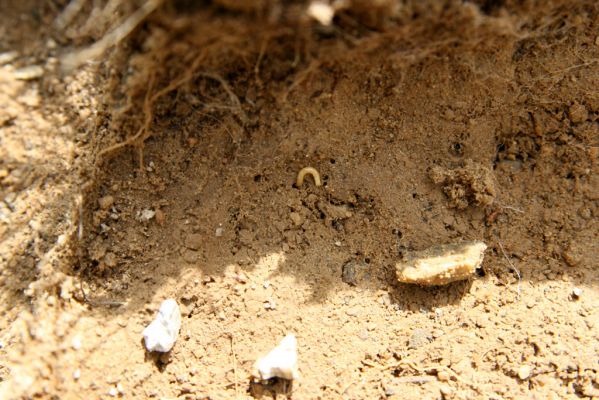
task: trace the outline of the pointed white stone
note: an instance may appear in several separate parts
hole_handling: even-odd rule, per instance
[[[167,352],[171,350],[178,336],[181,324],[181,319],[179,307],[176,301],[172,299],[166,299],[161,305],[158,314],[154,320],[144,329],[143,334],[145,346],[148,351]]]
[[[291,380],[295,380],[299,378],[297,348],[297,340],[294,334],[288,334],[280,343],[280,344],[263,357],[258,359],[254,365],[254,377],[258,378],[262,380],[267,380],[276,377]]]

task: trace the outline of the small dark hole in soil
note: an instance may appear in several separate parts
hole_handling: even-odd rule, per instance
[[[486,271],[485,273],[484,269],[480,268],[476,270],[476,274],[480,277],[485,277],[486,275]]]
[[[330,159],[330,163],[333,164],[337,163],[336,162],[336,160],[334,159]]]
[[[254,181],[256,182],[260,182],[262,180],[262,176],[259,174],[254,176]]]
[[[403,258],[406,250],[407,250],[406,246],[402,245],[398,245],[398,255],[402,258]]]
[[[454,154],[458,156],[462,156],[464,152],[464,146],[462,143],[458,142],[457,142],[453,144],[451,149]]]

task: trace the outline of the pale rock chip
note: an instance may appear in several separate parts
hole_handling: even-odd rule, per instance
[[[321,25],[327,26],[331,24],[335,14],[335,9],[331,5],[326,2],[317,0],[310,3],[307,10],[307,14],[312,18],[318,21]]]
[[[158,314],[152,323],[145,328],[143,332],[144,341],[146,349],[151,352],[156,351],[165,353],[171,350],[178,336],[181,324],[181,316],[179,307],[177,303],[174,299],[166,299],[161,305]]]
[[[417,284],[425,286],[431,286],[444,285],[452,282],[466,279],[472,275],[481,264],[484,256],[484,252],[487,247],[483,242],[477,241],[454,244],[442,245],[438,245],[422,251],[407,252],[404,257],[404,260],[396,264],[397,277],[400,282]]]
[[[295,380],[299,378],[297,348],[297,340],[294,334],[288,334],[280,343],[279,345],[272,350],[265,356],[258,359],[254,365],[254,369],[253,376],[258,379],[262,380],[266,380],[277,377],[288,380]]]

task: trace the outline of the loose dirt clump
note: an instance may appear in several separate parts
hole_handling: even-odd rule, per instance
[[[444,193],[450,199],[450,206],[459,209],[465,209],[471,204],[484,207],[491,205],[495,199],[496,193],[493,176],[490,170],[481,165],[476,164],[470,160],[466,160],[464,167],[448,170],[444,169],[438,166],[431,168],[429,175],[431,179],[435,184],[442,185]]]
[[[0,188],[0,385],[2,398],[130,398],[249,399],[259,395],[249,378],[255,361],[289,333],[297,336],[299,379],[292,384],[292,399],[438,398],[455,399],[596,397],[599,390],[597,359],[599,205],[597,196],[599,140],[599,8],[595,1],[351,1],[338,4],[329,27],[308,18],[306,1],[155,1],[10,2],[0,17]],[[470,279],[439,287],[399,284],[394,267],[404,254],[438,245],[479,240],[488,245],[482,265]],[[163,355],[146,353],[141,335],[166,298],[176,299],[181,310],[181,331],[172,351]],[[309,177],[297,186],[297,173],[308,166],[319,172],[321,186]],[[271,381],[260,393],[286,393],[290,387]]]

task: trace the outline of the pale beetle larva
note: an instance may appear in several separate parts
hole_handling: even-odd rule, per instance
[[[298,188],[302,186],[304,179],[306,175],[310,175],[313,177],[315,185],[318,186],[322,186],[322,183],[321,178],[319,173],[315,168],[311,167],[303,167],[298,173],[296,180],[296,185]]]

